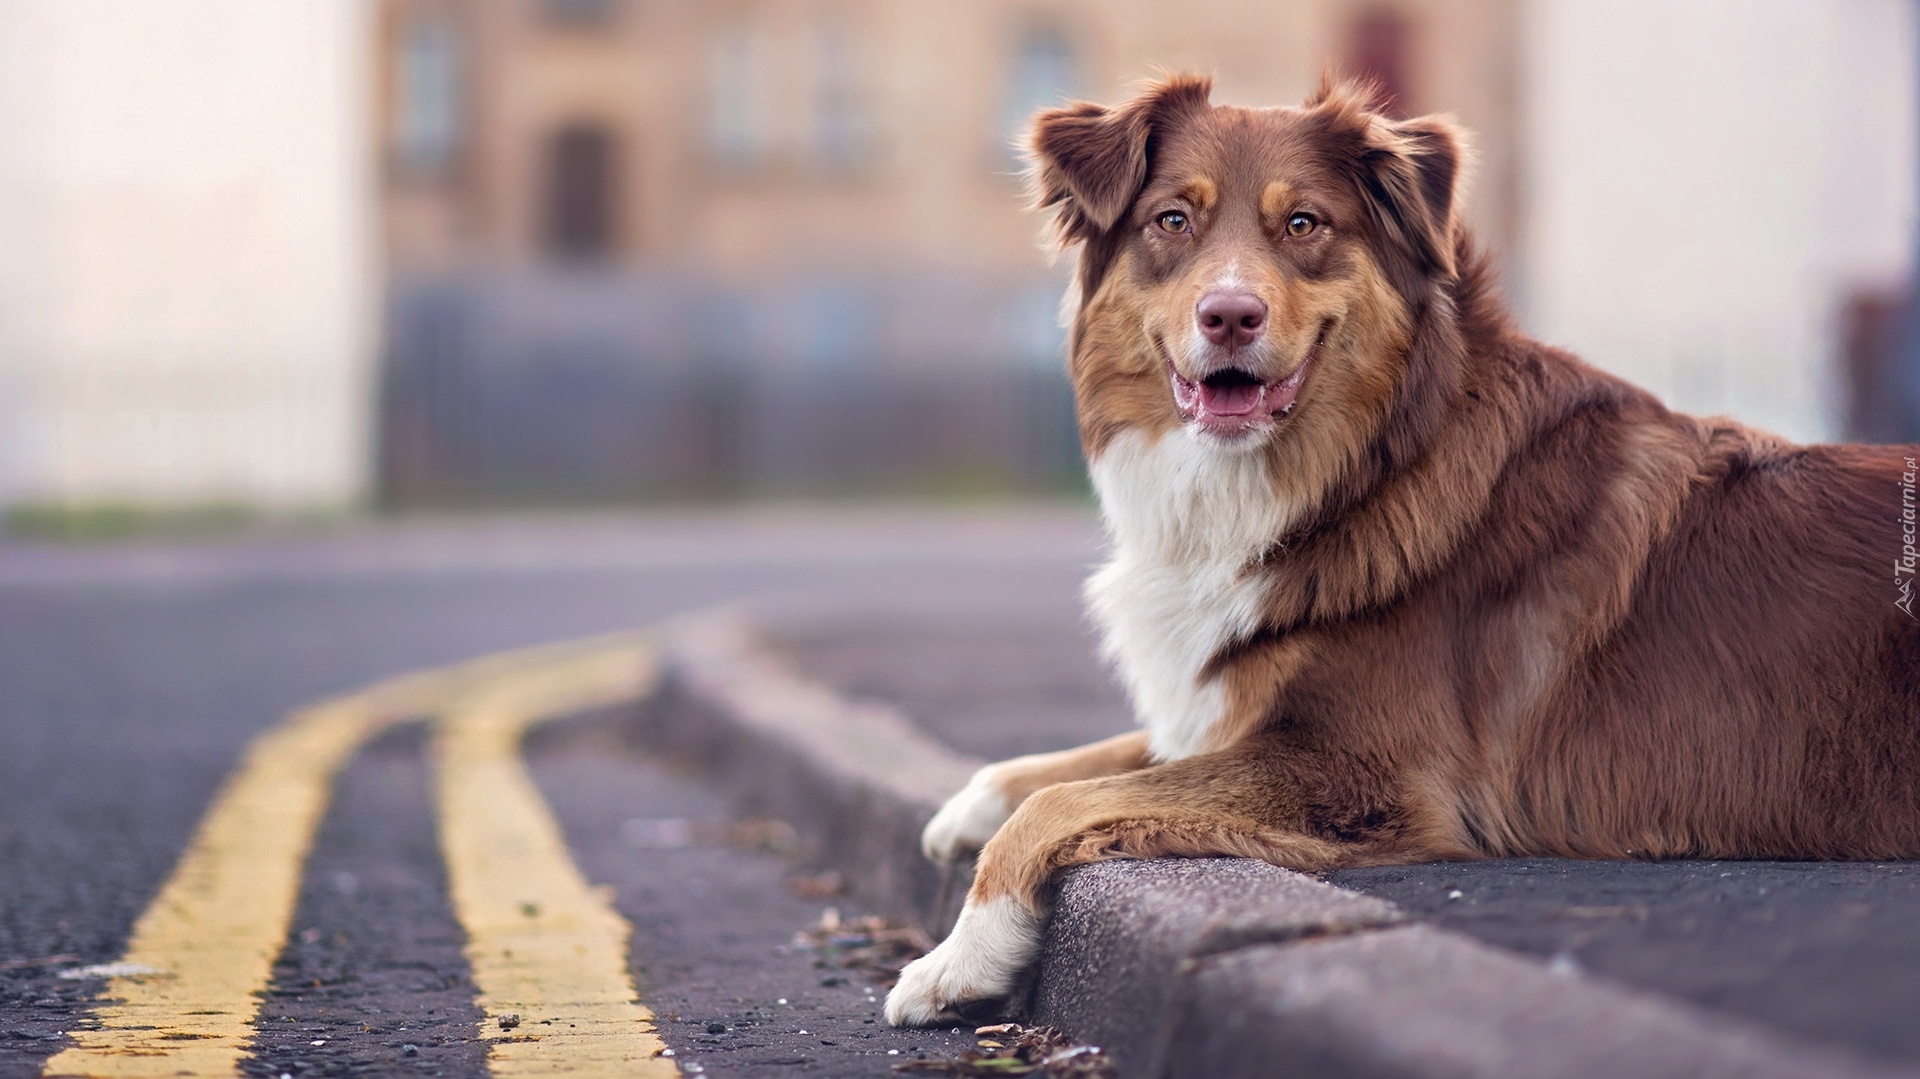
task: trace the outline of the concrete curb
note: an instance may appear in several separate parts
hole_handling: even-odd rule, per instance
[[[1033,1000],[1033,1016],[1107,1048],[1129,1075],[1194,1079],[1285,1075],[1395,1077],[1538,1077],[1546,1079],[1741,1077],[1859,1077],[1907,1074],[1802,1045],[1678,1001],[1613,985],[1412,921],[1391,904],[1263,864],[1237,859],[1106,863],[1066,873],[1058,894]]]
[[[1108,1049],[1124,1075],[1146,1077],[1324,1076],[1463,1077],[1829,1077],[1850,1079],[1914,1074],[1801,1044],[1686,1004],[1586,977],[1413,921],[1392,904],[1261,863],[1238,859],[1170,859],[1085,866],[1064,875],[1026,1009],[1031,1018]],[[728,612],[685,619],[666,630],[666,688],[648,714],[649,739],[702,761],[748,808],[790,820],[817,858],[847,874],[855,896],[879,911],[944,929],[948,902],[966,883],[947,880],[918,854],[918,833],[937,806],[982,764],[931,739],[890,706],[848,701],[797,674],[762,646],[745,614]]]
[[[689,617],[668,626],[664,635],[665,670],[661,692],[647,711],[648,740],[702,764],[746,810],[790,821],[800,833],[808,856],[845,874],[853,895],[875,911],[944,931],[965,885],[928,863],[918,848],[920,831],[947,796],[958,790],[984,761],[958,754],[928,737],[890,706],[874,702],[854,702],[803,678],[763,646],[740,611],[718,611]]]

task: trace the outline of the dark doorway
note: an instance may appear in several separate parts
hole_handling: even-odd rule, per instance
[[[1377,83],[1381,92],[1381,107],[1389,116],[1402,117],[1410,115],[1415,107],[1411,91],[1411,65],[1413,46],[1413,31],[1407,20],[1391,7],[1380,6],[1366,9],[1352,25],[1346,69],[1350,75]]]
[[[1920,380],[1915,380],[1911,356],[1916,307],[1907,289],[1863,289],[1850,296],[1840,315],[1841,355],[1848,385],[1846,439],[1872,443],[1905,443],[1920,439],[1920,408],[1915,407]]]
[[[545,247],[550,256],[563,261],[599,261],[614,254],[616,235],[616,163],[613,137],[602,127],[592,124],[576,124],[563,128],[551,137],[547,150],[546,178]]]

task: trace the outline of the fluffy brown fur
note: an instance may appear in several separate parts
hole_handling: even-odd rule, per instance
[[[1055,757],[1036,767],[1001,766],[1010,818],[984,846],[970,908],[1007,900],[1039,913],[1054,870],[1103,857],[1238,854],[1301,869],[1508,856],[1890,859],[1920,855],[1920,623],[1895,605],[1904,493],[1915,447],[1796,446],[1725,420],[1680,416],[1638,389],[1517,332],[1457,218],[1464,139],[1445,119],[1388,120],[1361,88],[1329,81],[1303,108],[1252,110],[1210,106],[1206,81],[1176,77],[1113,109],[1085,104],[1040,115],[1033,135],[1038,203],[1055,209],[1058,238],[1080,258],[1070,364],[1086,452],[1096,471],[1123,435],[1141,446],[1194,436],[1168,385],[1201,295],[1226,273],[1267,301],[1273,378],[1311,362],[1292,411],[1220,453],[1256,453],[1284,522],[1237,570],[1258,612],[1202,666],[1192,689],[1216,685],[1224,703],[1192,755]],[[964,950],[903,981],[895,1021],[924,1021],[1003,986],[978,972],[990,941],[977,930],[943,945]],[[1305,211],[1316,226],[1296,237],[1285,222]]]

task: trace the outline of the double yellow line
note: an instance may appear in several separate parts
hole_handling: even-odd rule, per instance
[[[121,964],[100,995],[89,1028],[73,1032],[74,1045],[47,1061],[43,1076],[236,1076],[254,1040],[254,1020],[288,933],[309,849],[330,798],[333,776],[367,739],[392,724],[425,717],[436,723],[433,750],[439,830],[455,912],[467,935],[466,954],[486,1018],[478,1035],[490,1040],[489,1066],[496,1077],[577,1072],[678,1076],[627,971],[631,927],[574,866],[558,826],[519,758],[524,731],[543,719],[645,697],[658,683],[658,654],[647,636],[633,633],[512,652],[402,677],[309,707],[255,740],[212,806],[171,876],[137,922]],[[511,1013],[520,1019],[505,1030],[497,1020]]]

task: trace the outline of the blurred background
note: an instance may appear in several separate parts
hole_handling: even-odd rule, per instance
[[[1329,64],[1380,79],[1400,113],[1453,112],[1478,135],[1469,216],[1528,330],[1661,392],[1677,408],[1731,414],[1798,439],[1920,439],[1920,350],[1906,311],[1916,234],[1916,11],[1904,0],[1217,0],[0,0],[0,504],[15,531],[99,514],[332,512],[912,493],[927,496],[1078,494],[1082,483],[1056,312],[1065,274],[1038,247],[1039,218],[1023,210],[1014,144],[1034,108],[1075,97],[1109,101],[1158,68],[1214,72],[1217,102],[1297,103]]]

